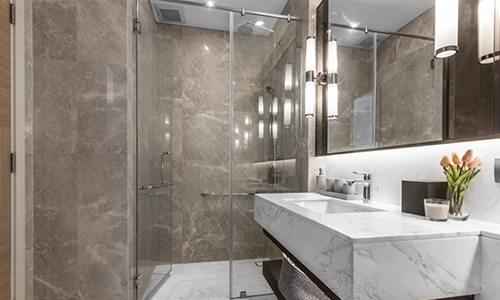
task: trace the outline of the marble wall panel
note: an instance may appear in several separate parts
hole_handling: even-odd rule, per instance
[[[129,201],[133,196],[129,191],[130,154],[132,149],[129,114],[132,96],[132,30],[127,24],[127,17],[133,11],[132,0],[106,1],[55,1],[27,1],[27,82],[32,81],[33,91],[27,86],[26,138],[28,163],[32,166],[33,174],[27,173],[27,181],[32,187],[27,186],[27,201],[34,201],[32,212],[27,211],[27,233],[32,235],[31,241],[27,235],[27,299],[127,299],[132,296],[130,292],[129,231]]]
[[[481,289],[481,279],[480,244],[479,237],[448,238],[446,245],[432,240],[405,242],[366,244],[354,245],[353,263],[353,299],[398,299],[405,300],[422,299],[422,292],[426,299],[439,299],[453,296],[477,294]],[[381,268],[389,271],[381,272]],[[461,249],[458,254],[455,249]],[[456,257],[450,260],[450,255]],[[408,290],[408,286],[413,287]]]
[[[500,241],[482,236],[480,241],[481,245],[480,246],[481,255],[482,263],[481,261],[482,271],[481,294],[474,296],[479,300],[495,300],[498,296],[498,278],[500,278],[500,267],[499,269],[500,260],[497,254],[497,250],[500,246]]]

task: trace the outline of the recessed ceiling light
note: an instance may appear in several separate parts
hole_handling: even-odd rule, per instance
[[[254,24],[258,26],[263,26],[265,23],[262,21],[258,21]]]
[[[212,1],[207,1],[206,5],[209,7],[214,7],[214,2]]]

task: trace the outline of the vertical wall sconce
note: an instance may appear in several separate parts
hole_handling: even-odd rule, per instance
[[[278,136],[278,123],[275,119],[275,121],[273,121],[272,126],[272,133],[273,139],[277,140]]]
[[[258,111],[259,115],[263,115],[264,113],[264,100],[263,96],[259,96],[258,99]]]
[[[259,120],[258,129],[258,135],[259,139],[263,139],[264,137],[264,120]]]
[[[283,120],[284,126],[285,128],[289,128],[291,126],[291,122],[292,106],[291,99],[287,98],[284,102],[283,114],[284,122]]]
[[[459,4],[459,0],[435,0],[435,57],[440,59],[449,57],[457,53],[459,49],[458,44],[458,26]]]
[[[500,37],[497,36],[500,34],[500,0],[479,0],[478,7],[478,56],[480,64],[488,64],[492,63],[496,60],[500,59]]]
[[[273,97],[272,108],[272,114],[275,116],[277,116],[279,111],[278,106],[278,97],[274,96],[276,97]]]
[[[337,75],[338,65],[337,44],[337,40],[333,38],[328,42],[328,59],[327,92],[327,119],[338,119],[338,82]]]
[[[292,90],[293,76],[292,78],[293,69],[292,64],[286,64],[285,69],[285,78],[284,87],[285,91],[290,91]]]
[[[308,37],[306,41],[306,73],[305,96],[305,117],[309,118],[314,116],[314,112],[316,99],[316,85],[315,81],[316,63],[316,42],[315,37]]]

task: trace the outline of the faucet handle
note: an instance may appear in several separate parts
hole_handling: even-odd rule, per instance
[[[353,172],[353,174],[362,175],[364,178],[364,180],[371,180],[372,173],[371,175],[371,173],[363,172]]]

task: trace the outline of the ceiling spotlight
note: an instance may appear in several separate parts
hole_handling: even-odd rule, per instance
[[[214,7],[214,2],[212,1],[207,1],[206,5],[211,8],[212,7]]]
[[[258,21],[254,23],[256,24],[254,25],[259,26],[263,26],[266,24],[262,21]]]

